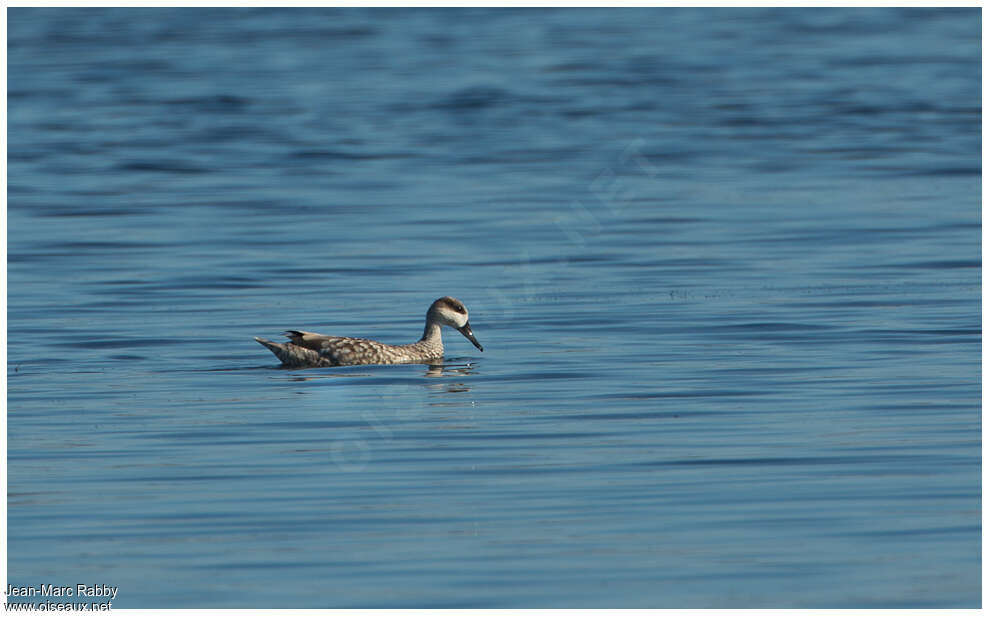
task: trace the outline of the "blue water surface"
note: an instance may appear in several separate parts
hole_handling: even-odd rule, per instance
[[[13,9],[8,10],[8,541],[8,577],[17,586],[104,584],[119,587],[113,608],[224,607],[978,607],[981,598],[980,351],[981,10],[977,9],[623,9],[619,10]],[[402,343],[418,338],[429,302],[446,294],[465,302],[484,353],[448,329],[444,364],[285,370],[251,337],[275,338],[288,327]]]

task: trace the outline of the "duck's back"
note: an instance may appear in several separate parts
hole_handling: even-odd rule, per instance
[[[270,345],[265,344],[286,364],[294,366],[314,365],[320,366],[409,363],[441,358],[443,354],[442,342],[438,345],[431,341],[421,341],[412,344],[394,346],[363,338],[329,336],[305,331],[293,330],[284,333],[292,342],[285,344],[271,343],[284,348],[277,351]]]

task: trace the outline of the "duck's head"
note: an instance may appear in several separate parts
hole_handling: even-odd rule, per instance
[[[457,330],[467,338],[474,346],[483,352],[483,347],[474,336],[468,320],[468,312],[463,303],[452,297],[446,296],[436,300],[430,307],[427,316],[427,321],[441,325],[447,325]]]

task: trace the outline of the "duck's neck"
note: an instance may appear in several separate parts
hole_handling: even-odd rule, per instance
[[[431,321],[427,321],[425,326],[423,335],[420,342],[442,343],[441,332],[441,326],[438,324]]]

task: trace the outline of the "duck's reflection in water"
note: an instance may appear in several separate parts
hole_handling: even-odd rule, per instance
[[[476,367],[470,363],[442,364],[434,364],[429,366],[423,375],[426,377],[432,378],[455,377],[464,377],[476,374]],[[459,393],[470,392],[471,388],[469,384],[458,381],[459,382],[448,382],[427,384],[427,388],[431,391],[438,392]]]
[[[439,364],[433,364],[429,365],[424,374],[425,377],[437,378],[438,377],[463,376],[474,375],[477,371],[477,367],[473,364],[469,362],[467,363]]]
[[[471,362],[459,362],[447,364],[424,364],[426,368],[422,376],[432,378],[457,377],[461,376],[465,377],[477,374],[477,366]],[[305,375],[299,374],[290,376],[287,381],[300,382],[338,378],[360,378],[375,377],[374,373],[363,370],[359,372],[338,372],[328,373],[324,372],[312,373],[308,371]],[[470,391],[470,386],[464,383],[456,382],[442,384],[445,390],[451,392],[465,392]],[[439,384],[428,384],[429,390],[436,390]]]

